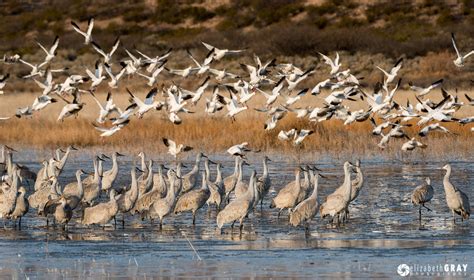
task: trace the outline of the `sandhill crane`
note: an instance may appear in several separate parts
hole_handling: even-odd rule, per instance
[[[150,159],[148,165],[146,169],[147,171],[146,175],[145,172],[137,179],[139,191],[139,196],[142,195],[150,190],[153,186],[153,161]]]
[[[195,188],[196,184],[197,185],[200,168],[200,162],[202,157],[206,158],[208,157],[201,152],[196,155],[196,159],[195,164],[192,170],[188,173],[183,176],[183,181],[181,193],[184,193],[189,191]]]
[[[124,156],[118,152],[114,152],[112,155],[112,168],[109,170],[104,172],[102,178],[102,190],[106,192],[107,191],[112,188],[118,174],[118,166],[117,157],[120,156]]]
[[[244,164],[248,165],[245,161],[241,160],[239,164],[239,173],[237,181],[234,192],[236,198],[241,196],[247,192],[248,186],[243,180],[243,166]]]
[[[279,219],[281,212],[285,209],[291,209],[296,206],[299,193],[301,189],[300,176],[301,168],[299,168],[294,171],[295,177],[295,181],[290,182],[286,186],[281,189],[275,198],[271,202],[270,208],[279,208],[278,216]]]
[[[299,191],[298,197],[296,201],[296,204],[298,204],[307,198],[310,194],[311,184],[310,177],[309,173],[311,168],[308,166],[306,166],[302,168],[304,180],[301,184],[300,193]]]
[[[174,212],[176,214],[182,212],[188,211],[192,211],[193,219],[193,225],[195,225],[195,221],[196,213],[206,202],[209,199],[210,193],[204,172],[202,172],[202,184],[201,188],[196,190],[192,190],[182,195],[178,200],[175,207]]]
[[[21,220],[24,215],[28,212],[29,208],[29,204],[27,199],[25,195],[26,195],[26,190],[23,186],[19,188],[18,193],[19,193],[16,198],[16,202],[14,211],[13,212],[10,216],[11,219],[15,221],[15,226],[16,224],[16,220],[18,220],[18,226],[20,230],[21,228]]]
[[[67,205],[73,210],[77,208],[82,200],[84,195],[84,191],[81,178],[81,175],[86,174],[82,169],[80,169],[76,171],[76,180],[75,184],[76,188],[70,188],[67,192],[63,189],[62,196],[66,198],[67,202]]]
[[[96,156],[94,162],[94,175],[92,179],[88,177],[82,181],[84,195],[83,196],[82,202],[89,205],[93,205],[94,201],[99,197],[101,189],[101,181],[102,171],[101,173],[102,165],[102,161],[103,161],[100,157]]]
[[[134,207],[138,197],[138,185],[136,177],[135,166],[133,166],[133,167],[130,173],[131,173],[131,185],[129,190],[121,194],[116,197],[118,206],[118,211],[122,213],[122,228],[124,228],[125,224],[125,214],[130,211]]]
[[[224,185],[225,199],[227,203],[229,203],[230,195],[231,192],[234,191],[238,179],[239,173],[239,165],[240,157],[235,157],[234,173],[228,176],[224,179]]]
[[[162,197],[166,196],[167,192],[167,183],[163,173],[164,170],[169,170],[163,164],[159,164],[161,165],[158,165],[158,171],[157,173],[153,175],[153,185],[152,189],[158,192],[160,194],[157,196]],[[182,164],[178,164],[177,170],[176,173],[180,172]],[[178,193],[181,189],[181,185],[180,184],[176,190]]]
[[[265,156],[263,160],[263,174],[261,177],[257,178],[257,187],[258,197],[259,199],[255,201],[255,206],[260,202],[261,209],[263,206],[263,200],[264,198],[267,194],[271,186],[271,180],[269,175],[268,166],[268,162],[271,161],[268,157],[269,156]]]
[[[413,191],[411,197],[411,201],[414,205],[418,205],[419,207],[419,221],[421,226],[421,208],[423,207],[427,209],[428,211],[432,211],[426,205],[425,207],[425,203],[429,202],[433,198],[434,190],[432,186],[431,185],[431,181],[429,177],[425,178],[425,183],[416,187]]]
[[[118,206],[116,192],[113,188],[110,192],[110,199],[108,202],[100,203],[94,206],[85,208],[83,213],[82,224],[87,225],[97,224],[105,226],[109,221],[117,215],[118,211]]]
[[[144,193],[140,193],[140,189],[139,192],[138,199],[134,207],[131,211],[133,213],[142,213],[145,211],[149,210],[150,206],[157,200],[165,196],[167,189],[167,184],[166,180],[164,180],[162,172],[165,167],[163,165],[159,165],[158,170],[157,179],[159,180],[153,182],[153,186],[152,189]]]
[[[322,175],[317,174],[312,177],[313,181],[312,183],[314,186],[313,191],[310,196],[298,204],[290,213],[290,224],[295,227],[301,224],[301,223],[305,223],[305,229],[308,230],[309,228],[309,221],[317,214],[319,209],[318,192],[318,177]]]
[[[208,200],[207,201],[208,210],[210,211],[210,205],[215,204],[216,206],[216,210],[219,211],[223,200],[224,200],[225,192],[224,187],[224,183],[222,178],[221,167],[220,163],[218,163],[216,168],[217,172],[216,180],[213,182],[210,181],[209,176],[209,172],[210,171],[206,170],[206,174],[209,187],[210,191],[210,196]],[[208,169],[208,166],[206,166],[206,169]]]
[[[153,202],[148,213],[149,217],[152,222],[157,216],[160,220],[160,229],[162,229],[163,221],[164,217],[168,216],[172,212],[176,202],[176,195],[177,191],[175,189],[176,183],[175,185],[175,180],[180,178],[176,175],[175,171],[171,171],[172,175],[171,173],[170,179],[169,188],[167,192],[166,197],[159,199]]]
[[[455,213],[461,216],[461,219],[468,219],[470,215],[470,208],[469,199],[467,195],[455,186],[450,182],[451,168],[450,164],[446,164],[443,168],[446,172],[443,181],[444,188],[446,196],[447,205],[452,212],[453,218],[453,223],[455,223]]]
[[[53,176],[59,177],[59,176],[64,168],[65,165],[68,159],[71,152],[77,150],[76,148],[72,146],[68,146],[64,155],[60,158],[58,158],[58,162],[55,162],[54,167],[56,167],[56,173],[54,174],[49,174],[49,176],[55,175]]]
[[[340,224],[340,215],[346,211],[351,199],[352,187],[350,175],[350,168],[354,165],[351,163],[346,161],[344,164],[344,181],[342,185],[344,190],[342,194],[335,193],[331,194],[327,197],[325,201],[320,207],[320,212],[321,218],[326,218],[324,217],[331,216],[334,220],[334,217],[337,217],[337,223]]]
[[[364,184],[364,176],[362,172],[360,160],[357,160],[355,165],[356,177],[355,179],[351,181],[352,188],[351,189],[351,197],[350,202],[354,201],[358,196]],[[333,194],[344,195],[344,190],[345,192],[344,184],[337,189],[336,190]],[[344,212],[341,218],[346,219],[349,213],[348,209],[347,208],[347,212]]]
[[[256,172],[257,171],[253,170],[250,178],[249,187],[245,194],[229,203],[226,207],[219,212],[216,219],[218,229],[221,231],[223,226],[227,223],[232,222],[232,229],[235,221],[239,220],[239,231],[242,235],[243,221],[253,207],[255,198],[256,188]]]
[[[67,203],[67,199],[64,197],[59,198],[59,203],[56,207],[54,213],[54,217],[56,222],[62,225],[64,230],[66,226],[71,219],[73,214],[73,210],[71,208]]]
[[[14,164],[12,171],[12,180],[10,185],[5,183],[1,185],[2,194],[0,198],[0,218],[6,219],[12,214],[15,209],[17,199],[17,193],[20,186],[19,170],[17,168]]]

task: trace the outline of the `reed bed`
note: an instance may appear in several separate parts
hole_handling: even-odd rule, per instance
[[[472,157],[472,133],[469,126],[462,126],[456,123],[443,123],[454,134],[443,134],[435,132],[424,138],[418,137],[423,143],[428,144],[427,148],[404,153],[400,150],[402,143],[407,139],[391,139],[387,148],[383,150],[376,146],[381,137],[371,135],[372,126],[370,122],[356,123],[346,126],[338,119],[317,123],[296,118],[291,112],[271,131],[265,131],[263,126],[267,116],[252,109],[259,106],[262,100],[259,96],[249,104],[249,109],[236,117],[236,122],[224,116],[225,112],[220,112],[211,118],[203,113],[202,103],[195,108],[191,107],[197,113],[184,115],[182,124],[175,125],[168,121],[164,112],[151,112],[141,120],[133,118],[129,125],[113,136],[102,138],[92,125],[97,113],[96,104],[85,95],[84,100],[87,104],[77,119],[71,118],[59,123],[55,120],[63,104],[54,104],[30,118],[12,119],[0,122],[0,143],[17,146],[39,149],[51,149],[72,145],[83,148],[95,148],[126,151],[137,151],[142,150],[152,153],[162,153],[166,151],[161,139],[165,137],[210,153],[224,153],[227,148],[240,142],[249,142],[251,147],[266,153],[276,153],[296,158],[315,155],[335,158],[353,156],[368,158],[380,157],[387,158],[445,158],[468,159]],[[300,147],[294,147],[291,143],[278,140],[277,135],[280,130],[288,130],[292,128],[311,129],[315,132],[308,137]],[[22,104],[31,102],[33,94],[21,94],[14,96],[4,96],[4,102],[0,106],[2,116],[13,111]],[[127,95],[119,93],[114,98],[119,106],[124,107],[127,102]],[[309,96],[299,104],[315,106],[321,102],[314,97]],[[473,115],[473,110],[465,106],[455,115],[459,117]],[[413,126],[406,129],[410,137],[416,137],[419,129],[414,119]],[[367,106],[362,102],[352,102],[351,108],[355,109]],[[408,92],[402,92],[399,97],[399,101],[406,100]],[[105,99],[104,95],[99,95],[99,99]]]

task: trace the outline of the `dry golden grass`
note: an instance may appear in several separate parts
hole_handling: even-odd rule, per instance
[[[292,113],[279,122],[277,128],[269,132],[262,129],[267,116],[250,109],[238,116],[235,122],[223,116],[225,112],[221,112],[213,118],[203,114],[203,101],[195,108],[196,114],[183,115],[183,124],[175,125],[168,121],[164,112],[150,112],[143,120],[133,118],[129,125],[113,136],[106,138],[99,137],[100,133],[93,128],[92,123],[98,113],[97,106],[88,96],[84,96],[86,107],[77,119],[71,118],[61,123],[55,121],[63,104],[54,104],[29,119],[12,119],[0,122],[0,143],[16,146],[43,148],[55,148],[59,146],[75,145],[79,147],[115,149],[133,151],[144,150],[150,152],[164,152],[165,148],[161,141],[163,136],[207,152],[222,153],[230,146],[245,141],[250,143],[251,147],[270,153],[277,153],[306,156],[312,155],[342,157],[350,155],[368,157],[410,157],[425,158],[442,157],[469,158],[472,154],[472,147],[470,126],[461,126],[455,123],[443,124],[456,135],[433,133],[420,140],[429,147],[402,155],[400,148],[404,140],[392,139],[387,149],[382,150],[376,146],[381,137],[371,135],[372,125],[367,121],[346,126],[339,120],[332,120],[320,123],[313,123],[306,120],[296,119]],[[312,129],[316,132],[307,138],[298,151],[291,144],[279,141],[276,136],[280,130],[288,130],[295,127]],[[3,116],[13,113],[16,107],[31,103],[33,94],[23,94],[19,95],[4,95],[0,107]],[[298,104],[315,106],[321,104],[321,98],[307,96]],[[124,107],[127,102],[127,96],[123,93],[116,93],[114,98],[120,107]],[[464,106],[455,116],[459,117],[474,115],[474,110]],[[396,99],[404,104],[407,98],[412,99],[410,92],[400,92]],[[362,102],[354,102],[348,105],[353,109],[368,107]],[[419,127],[415,125],[407,130],[409,136],[416,136]],[[261,104],[261,97],[257,97],[248,107],[254,108]],[[101,100],[105,99],[105,95],[98,95]],[[137,92],[141,97],[146,93]]]

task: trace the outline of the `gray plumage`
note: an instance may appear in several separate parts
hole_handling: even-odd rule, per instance
[[[195,219],[196,213],[201,207],[205,205],[206,201],[209,199],[210,193],[206,180],[205,175],[203,171],[202,178],[202,184],[201,188],[196,190],[192,190],[188,192],[183,194],[178,200],[175,207],[174,212],[176,214],[182,212],[191,211],[193,216],[193,224],[195,224]]]
[[[306,227],[308,228],[308,224],[311,219],[317,214],[319,209],[318,192],[318,178],[319,174],[313,176],[313,191],[311,195],[306,199],[300,203],[291,211],[290,216],[290,224],[296,227],[302,223],[306,223]]]
[[[108,202],[100,203],[94,206],[90,207],[84,209],[83,219],[82,220],[82,224],[87,225],[95,224],[104,225],[117,215],[118,209],[116,194],[115,190],[111,190],[110,195],[110,199]]]
[[[447,164],[442,168],[446,170],[446,173],[443,180],[444,189],[445,191],[447,204],[449,208],[452,212],[453,218],[454,223],[455,221],[455,213],[461,216],[462,219],[468,219],[470,216],[470,205],[468,196],[466,194],[456,187],[450,182],[451,168],[450,164]]]

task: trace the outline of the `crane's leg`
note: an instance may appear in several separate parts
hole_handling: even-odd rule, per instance
[[[422,206],[429,211],[433,211],[432,210],[423,204]]]
[[[22,217],[19,217],[19,221],[18,226],[19,230],[21,230],[21,223]]]
[[[243,224],[243,217],[239,222],[239,236],[241,237],[242,236]]]
[[[281,213],[283,210],[284,209],[280,209],[278,212],[277,221],[280,217]]]
[[[159,227],[160,231],[162,231],[163,221],[162,217],[161,219],[160,217],[160,223]]]
[[[123,213],[122,218],[122,229],[124,229],[125,225],[125,213]]]
[[[419,207],[419,223],[421,227],[421,204]]]
[[[195,219],[196,213],[197,212],[193,211],[193,225],[195,225]]]
[[[453,209],[452,211],[453,221],[454,225],[456,222],[455,217],[455,213]]]

